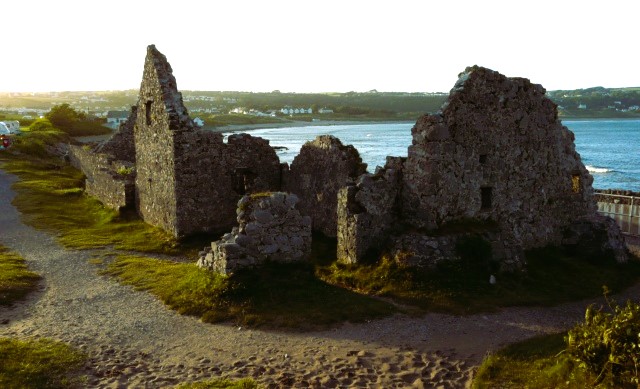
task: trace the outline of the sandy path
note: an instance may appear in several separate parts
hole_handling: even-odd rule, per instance
[[[34,293],[25,301],[10,308],[0,308],[0,336],[45,336],[69,343],[86,351],[92,357],[86,367],[89,387],[110,388],[132,387],[141,388],[167,387],[176,383],[218,377],[252,377],[269,387],[360,387],[364,388],[423,387],[457,388],[468,386],[474,368],[486,353],[508,343],[538,334],[564,329],[581,319],[587,302],[574,303],[552,308],[516,308],[503,310],[499,313],[461,317],[433,314],[412,318],[400,315],[364,324],[347,324],[332,330],[303,333],[251,330],[234,326],[204,324],[193,318],[181,316],[167,309],[149,294],[132,290],[96,273],[97,267],[88,263],[92,251],[71,251],[61,248],[50,235],[24,225],[10,202],[14,195],[9,186],[16,179],[0,170],[0,243],[22,255],[31,268],[45,277],[40,291]],[[640,296],[640,287],[635,287],[625,293],[630,296]]]

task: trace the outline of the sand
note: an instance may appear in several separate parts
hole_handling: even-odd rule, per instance
[[[329,330],[301,333],[249,329],[229,323],[212,325],[203,323],[195,318],[178,315],[146,292],[139,292],[98,274],[99,267],[89,262],[93,252],[62,249],[50,234],[36,230],[22,223],[19,214],[11,204],[14,194],[9,187],[16,178],[0,171],[0,243],[23,256],[31,269],[45,277],[39,289],[14,306],[0,308],[0,336],[31,337],[47,337],[68,343],[86,352],[90,358],[82,373],[87,376],[87,386],[97,388],[153,388],[170,387],[178,383],[222,377],[236,378],[251,377],[267,387],[364,388],[396,388],[415,387],[460,388],[469,386],[476,368],[486,354],[507,344],[539,334],[555,332],[568,328],[583,317],[585,307],[593,301],[582,301],[550,308],[509,308],[496,313],[460,317],[440,314],[427,314],[421,317],[395,316],[362,324],[345,324]],[[628,296],[639,296],[640,285],[624,293]]]

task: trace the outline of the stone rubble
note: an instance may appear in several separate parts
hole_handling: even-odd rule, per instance
[[[238,226],[233,228],[232,232],[226,234],[218,241],[212,243],[210,248],[201,253],[198,262],[198,266],[209,269],[222,274],[230,274],[241,268],[256,267],[267,261],[286,263],[303,261],[308,258],[311,248],[311,218],[307,216],[302,216],[297,207],[299,200],[295,194],[289,194],[281,192],[252,195],[245,195],[238,203],[237,216]]]

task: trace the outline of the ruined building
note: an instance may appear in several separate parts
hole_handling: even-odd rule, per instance
[[[339,258],[347,262],[358,262],[369,253],[378,251],[383,243],[405,261],[425,267],[451,254],[456,235],[444,236],[448,225],[484,226],[486,231],[483,237],[490,242],[494,257],[502,261],[503,268],[516,268],[523,265],[523,251],[531,248],[574,242],[600,231],[605,243],[616,252],[619,260],[624,260],[625,256],[617,227],[597,214],[593,196],[592,179],[575,150],[573,134],[558,120],[556,105],[545,96],[545,89],[522,78],[508,78],[487,68],[473,67],[462,73],[440,113],[422,116],[412,130],[413,140],[406,158],[389,160],[386,166],[375,174],[360,177],[357,183],[340,191],[338,231]]]
[[[180,237],[200,232],[230,232],[199,258],[202,266],[226,272],[267,259],[298,260],[307,257],[310,241],[310,228],[338,239],[338,259],[353,264],[386,251],[402,264],[425,267],[456,257],[457,242],[471,235],[479,236],[490,245],[491,253],[505,270],[523,267],[525,249],[562,244],[612,250],[620,261],[627,259],[619,231],[613,220],[597,216],[591,178],[574,149],[573,134],[558,120],[556,107],[545,95],[545,89],[522,78],[509,78],[489,69],[474,67],[463,72],[440,112],[421,117],[412,129],[413,141],[406,158],[388,157],[386,165],[369,175],[356,149],[326,135],[305,144],[289,169],[280,162],[269,141],[244,134],[231,135],[225,144],[222,134],[201,130],[189,117],[167,59],[153,45],[148,47],[137,106],[133,108],[129,119],[110,140],[92,150],[71,146],[71,161],[85,172],[87,192],[115,209],[133,207],[145,221]],[[278,194],[251,202],[251,215],[237,206],[241,197],[274,191],[290,192],[296,195]]]

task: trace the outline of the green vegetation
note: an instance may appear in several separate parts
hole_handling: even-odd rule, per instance
[[[485,358],[476,375],[472,387],[477,389],[492,388],[518,389],[523,388],[535,389],[560,388],[584,389],[591,387],[589,378],[583,371],[576,369],[576,365],[571,360],[563,351],[565,347],[564,333],[539,336],[521,342],[515,343]]]
[[[86,358],[83,354],[62,343],[44,339],[36,340],[21,340],[6,338],[0,338],[0,383],[0,387],[9,389],[36,388],[63,388],[79,384],[80,379],[74,376],[82,366]]]
[[[640,118],[640,88],[611,88],[595,87],[591,88],[574,90],[560,90],[547,92],[547,94],[559,107],[559,113],[561,117],[580,118]]]
[[[217,379],[215,380],[207,381],[184,384],[177,386],[176,389],[258,389],[260,386],[256,384],[254,380],[248,379],[243,379],[234,381],[226,379]]]
[[[78,136],[109,134],[112,131],[108,128],[104,127],[102,121],[90,119],[84,113],[76,111],[69,104],[65,103],[63,104],[54,106],[45,116],[53,126],[62,130],[71,136]]]
[[[640,383],[640,374],[638,370],[640,362],[640,305],[628,301],[624,307],[619,306],[607,298],[612,313],[597,310],[592,306],[588,307],[585,314],[585,321],[569,331],[566,339],[567,343],[567,354],[577,365],[591,376],[596,377],[594,383],[610,387],[638,387]],[[605,290],[605,296],[609,293]]]
[[[511,345],[486,358],[480,367],[473,386],[477,388],[491,388],[495,387],[510,388],[549,388],[556,387],[579,388],[637,388],[640,382],[638,367],[640,360],[640,305],[628,301],[625,307],[620,307],[607,298],[612,312],[604,312],[591,306],[587,308],[584,322],[577,325],[566,333],[541,336]]]
[[[12,186],[18,194],[13,203],[21,211],[25,223],[59,234],[59,240],[64,246],[83,249],[101,247],[112,245],[117,249],[165,253],[176,253],[176,241],[172,236],[141,221],[134,212],[126,212],[118,213],[103,206],[100,202],[85,195],[83,191],[83,174],[60,160],[47,154],[47,148],[65,138],[65,134],[54,129],[43,131],[31,131],[20,136],[9,151],[0,155],[4,170],[17,176],[21,179]]]
[[[140,290],[147,290],[157,296],[166,304],[180,313],[198,316],[205,322],[215,322],[231,320],[240,325],[312,329],[325,327],[346,321],[359,322],[387,316],[397,310],[390,304],[321,282],[314,274],[313,267],[305,264],[266,264],[259,272],[249,270],[239,271],[230,277],[219,275],[199,268],[194,264],[179,263],[137,256],[118,256],[105,272]]]
[[[240,114],[214,114],[216,115],[204,116],[206,120],[206,125],[216,127],[216,126],[235,125],[260,124],[275,123],[281,123],[284,121],[278,118],[257,116]]]
[[[37,284],[40,279],[39,275],[28,270],[23,258],[5,248],[4,246],[0,245],[0,305],[8,305],[17,300],[23,298],[26,294],[35,289]]]
[[[499,307],[527,305],[550,305],[600,295],[602,285],[615,285],[616,292],[630,286],[640,278],[640,264],[636,261],[621,265],[612,260],[588,261],[565,254],[561,249],[553,248],[532,251],[527,253],[527,268],[525,272],[499,274],[496,285],[491,285],[488,281],[494,270],[494,264],[481,254],[483,250],[482,245],[471,240],[466,246],[459,248],[463,260],[456,262],[444,262],[432,271],[403,267],[387,256],[376,264],[350,265],[335,263],[319,268],[318,275],[326,282],[368,294],[386,297],[431,311],[462,314],[493,310]]]

